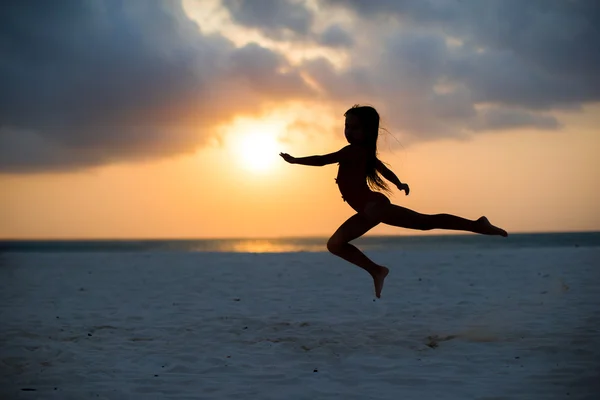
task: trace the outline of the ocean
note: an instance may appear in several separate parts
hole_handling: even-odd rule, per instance
[[[270,238],[252,239],[248,238],[226,239],[173,239],[113,240],[0,240],[0,253],[15,252],[26,253],[49,252],[163,252],[270,253],[313,252],[326,252],[327,237],[301,237],[299,238]],[[600,232],[565,232],[563,233],[530,233],[512,234],[505,238],[470,234],[448,235],[394,236],[370,236],[362,237],[353,242],[364,251],[429,250],[452,249],[465,250],[535,248],[594,247],[600,246]]]

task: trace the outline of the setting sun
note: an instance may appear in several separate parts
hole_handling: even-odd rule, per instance
[[[277,143],[274,137],[266,133],[252,132],[242,136],[239,141],[239,148],[238,150],[244,167],[254,171],[265,171],[271,167],[276,159],[277,155]]]
[[[272,168],[278,158],[279,148],[277,137],[284,127],[285,123],[279,120],[264,120],[238,119],[228,130],[230,133],[229,137],[233,149],[241,167],[247,170],[255,172],[263,172]]]

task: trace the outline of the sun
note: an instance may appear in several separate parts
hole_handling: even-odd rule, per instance
[[[271,168],[277,159],[277,143],[274,137],[268,133],[254,132],[250,132],[241,136],[239,143],[239,150],[240,160],[245,168],[254,171],[265,171]]]
[[[280,121],[256,120],[243,119],[236,122],[230,131],[234,149],[234,155],[242,168],[254,172],[264,172],[272,170],[279,157],[280,147],[276,137],[283,127]]]

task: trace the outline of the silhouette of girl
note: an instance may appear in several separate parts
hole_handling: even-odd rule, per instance
[[[285,153],[279,154],[287,163],[314,166],[322,166],[335,163],[340,164],[336,181],[343,198],[357,213],[342,224],[327,242],[327,247],[330,252],[366,270],[373,278],[376,297],[380,297],[385,279],[389,272],[388,268],[375,263],[349,242],[361,236],[380,223],[409,229],[422,230],[441,229],[467,231],[481,234],[507,236],[507,232],[491,224],[485,216],[472,220],[448,214],[427,215],[393,204],[380,190],[389,192],[389,188],[381,176],[395,185],[399,190],[409,194],[409,186],[401,180],[377,158],[377,143],[379,128],[379,115],[373,107],[355,105],[345,113],[345,129],[344,133],[349,145],[334,153],[297,158]]]

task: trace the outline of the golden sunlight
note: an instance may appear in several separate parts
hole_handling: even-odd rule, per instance
[[[238,146],[238,150],[243,166],[250,170],[257,171],[264,171],[272,167],[277,157],[277,147],[275,138],[273,136],[263,133],[254,132],[241,135]]]
[[[243,118],[239,118],[229,127],[228,131],[230,132],[229,139],[232,142],[230,146],[234,151],[234,154],[241,167],[252,172],[265,172],[269,170],[274,166],[278,159],[278,155],[280,151],[277,137],[284,127],[286,122],[279,120],[258,120]]]

